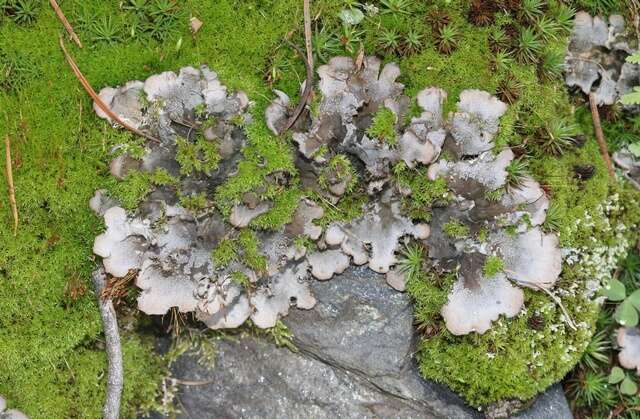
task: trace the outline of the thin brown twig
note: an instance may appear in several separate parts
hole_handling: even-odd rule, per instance
[[[7,134],[5,137],[5,145],[6,167],[5,167],[8,189],[9,201],[11,209],[14,222],[14,226],[13,231],[15,236],[17,235],[17,231],[19,220],[15,190],[13,178],[12,161],[11,154],[11,144],[10,139]]]
[[[305,44],[307,56],[307,60],[312,68],[314,67],[314,63],[312,45],[311,17],[310,0],[304,0],[304,22],[305,40]]]
[[[567,324],[572,330],[577,331],[577,327],[571,318],[567,310],[560,299],[547,288],[543,287],[536,283],[522,280],[511,280],[514,282],[528,286],[544,292],[559,306],[564,315],[565,319],[564,319]],[[515,276],[515,273],[511,271],[506,270],[504,271],[511,274],[511,275]]]
[[[281,135],[291,128],[299,118],[310,99],[313,88],[314,77],[313,68],[313,58],[311,26],[310,7],[310,0],[304,0],[304,17],[305,37],[306,57],[302,50],[287,39],[285,40],[298,54],[304,62],[306,71],[305,87],[298,104],[294,109],[292,114],[286,123],[280,134]]]
[[[79,38],[76,34],[73,28],[60,8],[56,0],[50,0],[51,5],[59,19],[62,23],[72,40],[81,48],[83,48],[82,43]]]
[[[112,120],[131,132],[135,134],[157,143],[162,143],[158,139],[149,134],[131,126],[125,122],[110,109],[99,96],[91,86],[87,79],[80,70],[76,63],[65,47],[63,38],[60,36],[60,45],[67,61],[75,75],[82,85],[85,90],[91,97],[99,108]]]
[[[595,93],[591,92],[589,94],[589,100],[591,111],[594,127],[596,137],[600,150],[602,156],[606,164],[609,175],[612,179],[615,179],[615,171],[609,153],[606,141],[604,137],[599,114]]]

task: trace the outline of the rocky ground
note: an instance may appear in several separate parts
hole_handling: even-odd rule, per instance
[[[236,341],[224,340],[219,343],[215,369],[208,369],[198,364],[194,357],[187,355],[180,357],[172,368],[173,375],[182,380],[212,382],[206,385],[181,386],[177,401],[183,418],[263,418],[267,417],[308,418],[476,418],[484,415],[464,405],[463,401],[444,386],[420,378],[413,356],[415,348],[412,305],[408,296],[392,289],[386,284],[383,276],[361,267],[351,268],[331,281],[325,282],[314,281],[312,287],[319,303],[310,311],[295,310],[284,320],[293,335],[299,352],[295,353],[254,337],[247,337]],[[517,417],[526,418],[572,418],[561,387],[553,386]]]

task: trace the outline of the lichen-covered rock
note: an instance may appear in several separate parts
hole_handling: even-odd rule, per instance
[[[557,238],[533,227],[542,224],[549,201],[536,181],[527,177],[519,185],[507,185],[507,168],[515,156],[510,149],[494,150],[494,138],[507,105],[484,91],[468,90],[461,92],[456,111],[445,117],[443,108],[447,93],[431,86],[417,93],[420,115],[403,124],[409,101],[397,79],[400,70],[393,62],[382,67],[377,57],[365,57],[361,66],[349,57],[337,57],[319,68],[321,101],[309,127],[302,123],[292,127],[298,148],[297,164],[303,186],[334,204],[348,194],[357,178],[365,180],[358,191],[370,197],[355,219],[331,222],[325,230],[315,223],[326,214],[321,206],[308,197],[299,199],[289,221],[275,230],[252,232],[253,221],[267,215],[277,203],[265,195],[270,187],[280,191],[296,182],[279,171],[265,175],[263,184],[245,193],[229,209],[225,219],[210,200],[210,192],[234,174],[247,136],[235,120],[250,120],[244,113],[249,103],[244,93],[229,93],[209,68],[188,68],[154,75],[144,82],[102,91],[119,112],[160,137],[161,144],[148,144],[141,159],[121,154],[112,163],[112,174],[120,180],[136,169],[156,180],[136,211],[128,213],[103,194],[96,194],[90,205],[104,217],[107,230],[96,238],[94,249],[111,275],[120,277],[137,270],[136,285],[142,290],[137,304],[147,314],[164,314],[174,307],[181,312],[192,312],[210,328],[236,328],[249,318],[259,327],[271,327],[294,306],[309,310],[316,302],[309,288],[310,275],[324,282],[353,265],[366,265],[373,271],[387,274],[388,285],[401,292],[406,286],[405,274],[397,265],[399,252],[410,239],[428,244],[430,263],[446,271],[458,270],[458,279],[442,312],[448,328],[455,334],[486,331],[499,315],[516,316],[523,304],[523,292],[509,281],[525,286],[551,289],[560,272],[561,260]],[[454,199],[433,211],[431,225],[414,221],[405,211],[403,198],[412,192],[401,187],[390,173],[393,165],[427,169],[432,182],[443,178]],[[285,94],[277,91],[278,98],[268,108],[265,116],[268,127],[277,134],[287,120],[289,100]],[[486,274],[483,264],[488,258],[503,258],[503,271]],[[145,104],[134,102],[131,91],[135,88],[146,95]],[[442,150],[448,150],[454,159],[437,161]],[[190,209],[184,208],[185,196],[195,200]],[[515,227],[515,235],[507,234],[506,227]],[[485,229],[488,240],[476,237]]]
[[[640,329],[637,327],[630,328],[632,327],[622,328],[622,327],[617,330],[617,343],[620,349],[618,356],[619,361],[621,366],[628,369],[636,369],[637,373],[640,374]]]
[[[632,41],[633,36],[625,27],[624,17],[617,15],[611,15],[608,20],[600,16],[591,17],[588,13],[581,11],[575,15],[574,27],[571,37],[565,62],[565,80],[568,86],[576,86],[587,95],[594,90],[598,105],[610,105],[614,103],[624,94],[640,83],[640,65],[625,62],[625,57],[631,54],[637,50],[637,41]]]

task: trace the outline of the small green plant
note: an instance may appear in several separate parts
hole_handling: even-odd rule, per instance
[[[505,193],[506,192],[504,188],[498,188],[498,189],[487,191],[484,194],[484,198],[492,202],[497,202],[501,200]]]
[[[561,227],[562,220],[565,219],[565,213],[561,207],[555,201],[551,201],[548,210],[547,208],[546,218],[542,226],[545,231],[550,232],[558,232]]]
[[[521,18],[532,22],[536,21],[536,18],[543,14],[544,10],[545,4],[544,0],[521,0],[521,6],[519,12]]]
[[[29,25],[35,22],[37,18],[40,6],[40,2],[36,0],[9,0],[4,3],[4,7],[0,7],[0,11],[4,8],[5,13],[11,17],[18,25]]]
[[[407,15],[411,13],[410,7],[412,4],[412,0],[381,0],[380,3],[382,7],[381,10],[381,14],[388,14]]]
[[[282,321],[278,320],[275,326],[270,328],[264,329],[259,329],[263,335],[269,338],[274,342],[276,346],[281,347],[285,347],[294,353],[299,351],[298,349],[293,341],[293,333],[289,329]]]
[[[496,93],[501,100],[507,103],[512,104],[516,102],[522,93],[524,86],[513,74],[509,73],[505,77],[501,79],[498,85]]]
[[[402,257],[398,263],[400,272],[404,274],[407,280],[411,280],[418,277],[423,272],[424,254],[424,250],[421,246],[413,244],[415,245],[407,245],[402,253]]]
[[[398,33],[394,30],[388,29],[384,29],[380,34],[377,41],[379,48],[390,54],[394,54],[399,49],[400,41],[400,37]]]
[[[364,18],[364,13],[359,9],[355,7],[349,7],[351,8],[344,9],[339,12],[338,16],[341,20],[344,25],[356,25],[360,23]]]
[[[572,398],[587,406],[593,406],[606,403],[611,399],[611,395],[609,389],[607,376],[599,372],[589,371],[585,371],[582,376],[571,380],[568,384],[568,392]]]
[[[554,12],[555,21],[556,21],[559,28],[565,32],[567,32],[571,30],[573,26],[573,21],[576,11],[573,7],[560,3],[556,8]]]
[[[564,69],[564,53],[557,51],[548,51],[543,57],[539,64],[539,74],[541,79],[546,80],[561,79]]]
[[[577,126],[561,118],[557,118],[548,123],[545,128],[540,146],[543,152],[552,155],[561,155],[574,145],[574,138],[577,133]]]
[[[313,35],[313,41],[314,55],[317,61],[325,63],[332,57],[339,54],[341,50],[340,42],[336,36],[324,27],[319,30],[316,30]]]
[[[627,374],[618,366],[614,366],[611,371],[608,378],[608,384],[619,385],[620,393],[627,396],[631,396],[636,394],[638,390],[637,384],[635,382],[632,377]]]
[[[94,42],[101,42],[109,44],[120,42],[122,39],[122,27],[110,16],[103,16],[90,23],[89,30],[92,34],[92,38]]]
[[[523,185],[525,180],[528,176],[528,163],[524,158],[519,158],[514,160],[506,167],[507,177],[507,185],[512,188],[518,188]]]
[[[468,227],[458,220],[453,219],[449,221],[443,225],[443,230],[445,234],[452,238],[456,239],[460,239],[464,238],[468,236],[470,232]]]
[[[521,62],[527,64],[536,63],[543,46],[538,34],[530,27],[526,27],[521,29],[520,33],[515,46],[515,57]]]
[[[510,43],[510,39],[506,32],[503,28],[499,27],[494,27],[491,31],[489,35],[489,40],[493,50],[501,50],[507,47]]]
[[[598,370],[600,366],[609,362],[608,351],[612,348],[606,330],[601,330],[593,336],[584,351],[581,361],[587,367],[594,371]]]
[[[626,258],[622,262],[620,266],[620,279],[627,287],[640,288],[640,255],[635,252],[629,252]]]
[[[343,25],[341,35],[339,41],[343,47],[345,51],[349,53],[353,53],[357,51],[361,43],[364,32],[358,30],[354,27],[345,25]]]
[[[390,108],[382,107],[374,115],[371,126],[368,128],[367,132],[371,137],[391,144],[395,144],[397,140],[396,135],[397,116]]]
[[[504,261],[500,257],[492,255],[487,257],[483,266],[483,273],[486,278],[491,278],[495,276],[504,270]]]
[[[627,327],[635,327],[638,323],[639,318],[638,311],[640,308],[640,289],[635,290],[628,296],[625,285],[617,279],[613,278],[603,287],[603,293],[607,298],[609,300],[618,304],[614,313],[614,319],[621,325]]]
[[[560,28],[556,20],[545,15],[537,19],[535,26],[537,30],[541,36],[543,40],[547,41],[556,39],[560,31]]]
[[[412,29],[406,33],[404,39],[401,43],[400,49],[403,55],[407,56],[412,55],[418,53],[422,49],[423,45],[423,36],[416,30]]]
[[[460,33],[456,26],[450,23],[451,24],[444,25],[439,31],[437,35],[436,42],[438,49],[441,53],[448,54],[452,52],[457,46],[458,40]]]

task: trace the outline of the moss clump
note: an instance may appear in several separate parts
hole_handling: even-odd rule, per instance
[[[384,141],[392,145],[396,144],[397,140],[396,130],[395,128],[397,121],[397,116],[393,111],[385,107],[382,107],[374,114],[371,126],[368,128],[367,133],[372,137],[381,141]]]
[[[485,261],[483,268],[483,273],[485,277],[489,278],[493,277],[504,270],[504,261],[500,257],[496,256],[489,256]]]
[[[207,198],[206,193],[202,192],[200,193],[194,194],[187,196],[180,196],[180,205],[185,208],[194,213],[197,213],[201,211],[206,207],[207,203]]]
[[[176,152],[176,159],[180,166],[180,170],[181,174],[186,175],[193,173],[194,171],[208,174],[217,169],[219,162],[221,158],[216,144],[211,141],[207,140],[202,137],[198,137],[194,143],[182,138],[178,138],[176,142],[177,147]]]
[[[153,185],[160,186],[175,185],[177,181],[164,169],[156,169],[153,173],[135,171],[128,174],[123,181],[117,183],[112,189],[113,196],[119,201],[123,208],[130,210],[137,208],[138,204],[143,201],[152,190]]]
[[[434,180],[430,180],[427,175],[425,168],[420,168],[412,169],[408,168],[404,162],[398,162],[393,169],[395,178],[399,185],[403,187],[412,190],[410,196],[403,199],[404,205],[412,218],[418,220],[429,221],[431,218],[431,207],[435,205],[443,205],[450,201],[453,196],[448,187],[445,179],[441,178]]]
[[[453,219],[449,221],[443,225],[443,230],[449,237],[457,239],[461,239],[469,236],[470,231],[468,227],[458,220]]]
[[[264,272],[266,269],[266,257],[259,252],[259,241],[255,233],[249,229],[244,229],[234,238],[227,238],[221,241],[212,253],[212,258],[217,267],[225,267],[234,262],[240,262],[244,264],[248,267],[257,272]]]

